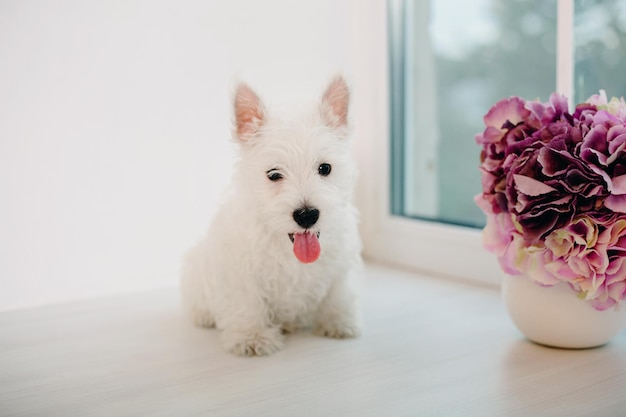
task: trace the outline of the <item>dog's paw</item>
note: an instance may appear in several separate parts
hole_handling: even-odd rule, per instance
[[[282,349],[284,344],[280,329],[270,328],[247,332],[242,332],[225,330],[222,334],[222,343],[227,350],[239,356],[263,356],[270,355]]]
[[[200,310],[194,309],[191,313],[194,324],[199,327],[211,328],[216,326],[215,320],[213,316],[210,312],[204,310]]]
[[[313,331],[317,335],[325,337],[336,338],[340,339],[345,338],[353,338],[358,337],[361,333],[360,327],[357,323],[348,321],[336,321],[332,322],[317,323]]]

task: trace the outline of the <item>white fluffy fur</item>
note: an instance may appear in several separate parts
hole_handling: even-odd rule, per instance
[[[267,355],[281,349],[284,342],[284,333],[311,326],[316,334],[335,338],[354,337],[360,333],[360,328],[353,282],[361,263],[360,253],[361,247],[357,229],[357,213],[351,202],[356,170],[351,155],[348,134],[348,90],[342,77],[337,77],[331,83],[314,110],[303,117],[282,119],[268,113],[257,95],[246,84],[238,86],[235,96],[235,119],[234,136],[239,145],[240,155],[227,199],[216,215],[205,238],[189,251],[185,259],[182,280],[183,301],[197,325],[221,329],[221,342],[226,349],[240,356]],[[319,220],[310,230],[320,233],[321,255],[315,263],[303,264],[295,256],[289,234],[304,231],[293,219],[293,211],[305,205],[317,208],[320,213]],[[332,164],[331,174],[325,177],[317,172],[321,163]],[[266,174],[270,170],[278,170],[284,178],[278,181],[270,181]]]

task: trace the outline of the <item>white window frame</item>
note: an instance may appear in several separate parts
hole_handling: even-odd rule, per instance
[[[368,260],[408,269],[433,276],[447,277],[498,286],[503,274],[494,255],[486,251],[482,246],[481,231],[476,229],[413,219],[391,215],[390,198],[390,171],[389,86],[388,21],[386,0],[374,0],[364,3],[354,0],[354,10],[358,10],[355,44],[354,81],[356,93],[353,105],[355,148],[361,172],[357,192],[357,203],[361,210],[361,229],[364,245],[364,257]],[[557,57],[557,91],[572,98],[573,50],[573,0],[558,0]],[[477,146],[475,155],[477,167],[480,150]]]

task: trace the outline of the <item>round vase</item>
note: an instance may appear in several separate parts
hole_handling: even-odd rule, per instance
[[[579,299],[574,291],[565,282],[549,287],[545,287],[538,284],[525,275],[512,276],[506,274],[502,285],[502,295],[505,306],[512,320],[518,329],[531,341],[543,345],[560,348],[577,349],[590,348],[604,345],[626,327],[626,307],[622,306],[604,311],[596,311],[589,302]]]

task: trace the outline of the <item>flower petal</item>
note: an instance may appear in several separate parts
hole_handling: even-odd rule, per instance
[[[529,196],[536,196],[550,193],[556,191],[556,189],[542,182],[530,177],[515,174],[513,175],[515,182],[516,187],[518,191]]]
[[[611,194],[616,194],[621,195],[626,194],[626,175],[620,175],[620,176],[612,178],[611,181],[612,186],[611,189]]]
[[[615,212],[622,213],[626,213],[626,194],[622,194],[618,195],[613,194],[608,196],[604,202],[605,207]]]

